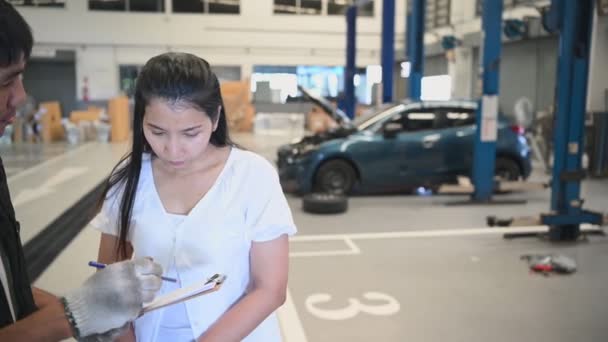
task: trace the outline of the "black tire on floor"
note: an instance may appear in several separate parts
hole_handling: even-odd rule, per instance
[[[521,171],[517,162],[512,159],[507,158],[503,157],[497,157],[495,165],[495,176],[499,178],[500,180],[505,181],[516,181],[520,179],[522,175],[521,176]]]
[[[303,196],[303,202],[303,210],[307,212],[319,214],[333,214],[342,213],[346,211],[348,207],[348,198],[345,196],[340,194],[324,193],[314,193]]]

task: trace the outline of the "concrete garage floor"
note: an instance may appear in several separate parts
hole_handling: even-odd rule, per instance
[[[446,206],[446,203],[467,199],[465,196],[375,196],[350,198],[348,212],[340,215],[313,215],[302,212],[300,197],[287,196],[300,232],[291,241],[290,298],[281,312],[281,321],[286,341],[438,341],[608,341],[608,327],[605,323],[608,312],[608,238],[595,236],[578,243],[553,243],[535,238],[504,240],[501,234],[509,228],[485,228],[485,216],[534,216],[549,210],[550,190],[497,196],[501,198],[527,199],[527,204],[486,206],[480,205]],[[527,263],[519,256],[532,253],[561,253],[574,258],[580,267],[577,273],[567,276],[529,274]],[[586,208],[603,211],[608,208],[608,180],[589,180],[582,185]],[[238,142],[272,160],[278,144],[289,141],[290,137],[235,135]],[[547,179],[545,175],[536,173],[534,179]]]
[[[290,290],[308,341],[588,341],[607,341],[608,335],[605,319],[608,311],[606,288],[608,253],[608,240],[594,238],[588,243],[575,246],[553,246],[533,240],[504,241],[498,236],[478,236],[456,237],[447,236],[434,238],[398,238],[353,240],[361,254],[315,257],[296,257],[291,260]],[[581,268],[575,275],[546,277],[529,274],[519,256],[531,252],[565,253],[576,259]],[[372,300],[362,297],[371,290],[387,297]],[[305,242],[294,242],[291,249],[298,251]],[[328,294],[332,299],[314,301],[320,294]],[[389,308],[392,301],[399,304],[399,310]]]
[[[0,145],[0,154],[4,163],[7,177],[10,177],[17,174],[22,171],[27,169],[70,151],[78,148],[78,145],[69,145],[65,143],[42,144],[28,143],[21,143],[23,144]]]

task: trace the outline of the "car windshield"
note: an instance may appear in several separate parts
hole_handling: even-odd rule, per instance
[[[354,119],[352,123],[358,130],[362,130],[368,128],[379,120],[395,112],[395,109],[402,107],[404,105],[396,105],[392,103],[387,104],[383,104],[380,108],[370,110],[369,112],[362,115]]]

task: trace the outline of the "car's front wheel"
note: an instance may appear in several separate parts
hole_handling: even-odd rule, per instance
[[[356,172],[352,166],[347,161],[341,160],[331,160],[322,164],[319,168],[315,176],[314,189],[319,192],[347,194],[352,190],[356,180]]]
[[[517,162],[511,159],[502,157],[497,157],[495,165],[495,176],[501,181],[515,181],[519,180],[522,176],[521,171]]]

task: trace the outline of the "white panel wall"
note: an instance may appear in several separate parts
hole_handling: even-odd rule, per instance
[[[87,0],[68,0],[65,9],[24,8],[19,9],[33,29],[38,49],[68,48],[77,51],[78,97],[82,96],[83,78],[89,77],[90,99],[104,99],[119,93],[118,64],[142,64],[152,56],[165,51],[186,51],[198,54],[216,65],[241,65],[243,78],[250,75],[253,65],[260,64],[291,65],[343,65],[345,58],[346,23],[344,16],[311,16],[273,15],[273,0],[241,0],[241,15],[214,15],[174,14],[170,12],[170,0],[165,0],[167,13],[129,13],[89,11]],[[380,63],[382,0],[375,0],[375,18],[360,17],[357,23],[357,65],[362,66]],[[396,0],[396,28],[395,47],[397,58],[403,57],[406,5],[404,0]],[[461,6],[461,0],[453,0],[452,5],[455,18],[464,18],[454,26],[463,33],[479,30],[479,20],[467,21],[466,6]],[[430,44],[441,38],[432,32],[425,35],[425,41]],[[515,9],[507,15],[519,16],[531,9]],[[437,32],[451,32],[451,27]]]
[[[89,99],[93,100],[102,99],[106,99],[118,95],[118,87],[119,83],[118,70],[114,49],[110,47],[86,46],[77,50],[76,61],[76,73],[78,80],[78,84],[77,95],[80,100],[83,96],[84,78],[88,78]]]
[[[608,111],[607,104],[608,99],[606,98],[608,90],[608,70],[606,64],[608,53],[608,16],[598,17],[596,12],[593,30],[591,52],[591,57],[589,75],[589,82],[587,104],[587,110],[591,112],[604,112]]]
[[[473,78],[475,74],[474,68],[478,66],[473,65],[474,61],[473,54],[473,47],[469,46],[459,46],[454,49],[454,56],[448,63],[448,73],[451,77],[452,98],[472,98],[473,83],[477,80]],[[452,23],[465,23],[475,20],[476,0],[460,0],[457,6],[452,6],[450,19]],[[458,25],[454,27],[454,35],[459,38],[466,34],[464,25]]]
[[[244,78],[250,75],[253,64],[301,65],[343,65],[345,57],[345,18],[341,16],[309,16],[273,15],[273,0],[241,0],[241,15],[205,15],[161,13],[157,14],[90,11],[86,0],[67,0],[66,9],[18,8],[33,28],[38,49],[68,48],[77,51],[78,97],[82,97],[83,77],[89,77],[90,99],[102,99],[118,94],[118,64],[142,64],[156,54],[170,50],[196,53],[217,65],[241,65]],[[357,65],[380,64],[381,1],[376,1],[376,16],[372,18],[359,18],[357,25],[358,34],[357,43],[358,48]],[[397,35],[397,45],[403,45],[405,21],[405,4],[398,0],[396,25]],[[169,9],[171,1],[167,0],[165,8]]]

